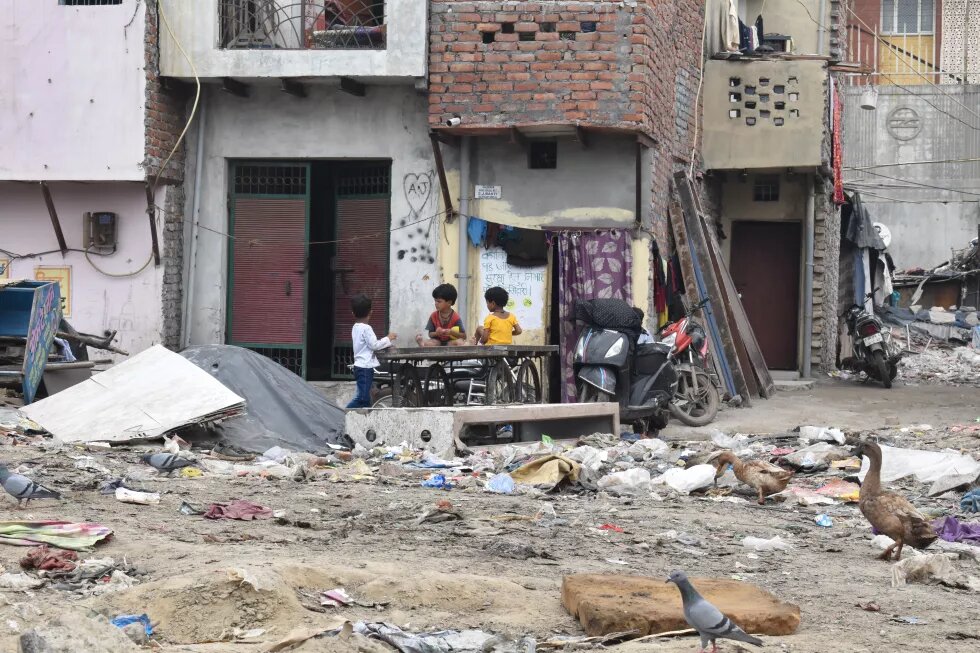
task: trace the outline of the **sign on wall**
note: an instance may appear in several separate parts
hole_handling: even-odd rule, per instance
[[[519,323],[524,330],[544,328],[543,314],[545,309],[546,287],[546,266],[522,267],[508,265],[506,252],[499,247],[482,250],[480,261],[482,292],[493,286],[503,287],[508,292],[510,299],[507,310],[515,314]]]
[[[499,186],[475,185],[475,199],[481,200],[486,199],[498,200],[502,198],[502,187],[498,185]]]
[[[62,266],[58,267],[50,266],[39,266],[35,268],[35,280],[42,281],[57,282],[60,290],[61,304],[62,313],[64,317],[71,317],[71,266]]]

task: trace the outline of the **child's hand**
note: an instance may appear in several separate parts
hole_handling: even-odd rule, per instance
[[[395,341],[397,338],[397,334],[395,333],[389,333],[387,336],[390,341]]]

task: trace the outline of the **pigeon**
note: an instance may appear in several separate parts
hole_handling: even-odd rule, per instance
[[[676,584],[681,594],[685,620],[700,634],[700,646],[699,653],[705,653],[708,642],[712,644],[712,653],[717,651],[716,639],[730,639],[758,646],[764,645],[762,641],[747,634],[719,610],[700,595],[692,585],[683,571],[674,571],[665,582],[672,582]]]
[[[6,492],[18,500],[18,507],[21,507],[22,503],[35,499],[61,499],[60,494],[33,481],[25,476],[10,472],[5,466],[0,466],[0,484]]]
[[[155,453],[142,456],[143,461],[161,472],[166,472],[170,477],[177,469],[194,465],[195,461],[170,453]]]

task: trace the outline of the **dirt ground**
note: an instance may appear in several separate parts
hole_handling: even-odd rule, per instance
[[[562,635],[582,636],[581,626],[559,604],[562,576],[575,573],[639,574],[663,579],[676,568],[695,576],[733,577],[751,582],[802,608],[802,623],[796,635],[764,638],[763,651],[813,652],[976,651],[980,645],[980,596],[965,590],[918,584],[892,589],[890,563],[876,561],[868,526],[854,504],[810,507],[773,503],[763,506],[672,493],[628,498],[567,490],[558,494],[500,496],[485,493],[477,482],[447,491],[419,486],[427,472],[373,463],[373,478],[331,481],[331,476],[303,482],[246,477],[152,478],[139,483],[162,494],[160,505],[126,505],[96,490],[104,475],[77,469],[71,456],[89,456],[116,476],[147,470],[135,448],[96,454],[71,447],[54,450],[34,446],[0,447],[0,459],[12,468],[28,462],[35,478],[65,492],[64,500],[36,502],[19,511],[3,496],[2,519],[56,519],[99,522],[113,528],[113,538],[80,557],[110,557],[136,567],[140,585],[94,597],[47,587],[29,592],[0,592],[0,651],[18,651],[18,632],[91,609],[110,615],[146,612],[159,625],[153,638],[162,652],[262,652],[298,627],[328,628],[340,616],[356,621],[385,621],[413,631],[476,628],[514,637],[532,635],[540,642]],[[975,423],[980,415],[980,389],[899,385],[890,390],[843,381],[827,381],[808,391],[782,393],[749,409],[727,409],[711,427],[693,430],[671,426],[664,434],[668,440],[703,439],[715,430],[753,434],[783,433],[801,424],[833,425],[852,432],[878,428],[882,441],[931,449],[951,446],[978,457],[980,436],[950,431],[949,426]],[[242,498],[287,514],[284,520],[212,521],[178,512],[183,501],[199,504]],[[622,653],[694,651],[696,638],[683,637],[609,646]],[[296,651],[381,651],[378,645],[357,637],[310,640]],[[958,512],[953,499],[924,499],[926,487],[909,481],[898,487],[920,507],[938,515]],[[768,538],[778,535],[795,545],[791,551],[751,554],[739,544],[745,535]],[[342,586],[363,605],[314,611],[318,592]],[[417,524],[416,517],[442,499],[450,501],[462,520]],[[236,628],[265,630],[250,643],[215,643]],[[0,545],[0,565],[15,572],[25,548]],[[815,488],[827,477],[798,475],[792,483]],[[261,590],[229,578],[229,569],[254,577]],[[900,432],[900,427],[928,423],[934,429],[920,435]],[[813,517],[820,511],[833,517],[832,528],[817,527]],[[976,560],[955,563],[964,571],[980,576]],[[551,505],[558,520],[534,519]],[[748,650],[733,642],[721,642],[720,651]],[[881,612],[868,612],[856,606],[874,601]],[[683,535],[673,540],[657,536],[671,529]],[[614,523],[623,533],[598,529]],[[675,450],[689,445],[672,441]]]

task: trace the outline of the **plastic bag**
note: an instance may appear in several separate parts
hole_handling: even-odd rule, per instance
[[[116,617],[111,620],[112,625],[121,628],[133,623],[139,623],[143,625],[145,633],[148,637],[153,634],[153,629],[149,617],[145,614],[139,615],[121,615]]]
[[[842,445],[845,443],[845,436],[843,432],[836,428],[811,426],[802,426],[800,429],[800,439],[808,441],[835,442]]]
[[[582,445],[563,454],[568,458],[580,463],[582,467],[591,471],[597,471],[608,458],[608,452],[588,445]]]
[[[794,548],[792,544],[782,539],[781,536],[778,535],[770,539],[766,539],[748,536],[743,539],[742,546],[755,551],[784,551]]]
[[[501,473],[492,477],[488,482],[486,486],[486,490],[492,493],[501,494],[512,494],[515,489],[515,483],[512,477],[506,473]]]
[[[639,440],[630,445],[628,452],[634,459],[641,461],[661,457],[669,451],[669,446],[662,440],[651,438]]]
[[[641,468],[636,468],[610,474],[601,478],[597,484],[598,488],[615,495],[637,495],[649,492],[651,478],[648,470]]]
[[[712,485],[716,471],[713,465],[703,464],[684,469],[673,467],[652,482],[656,484],[665,484],[679,492],[687,493]]]
[[[952,450],[932,451],[897,448],[881,444],[882,458],[881,481],[887,483],[912,475],[921,483],[931,483],[947,475],[966,475],[980,473],[980,463],[968,455],[964,455]],[[861,470],[858,475],[863,482],[869,468],[868,457],[863,457]]]

